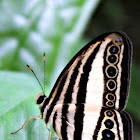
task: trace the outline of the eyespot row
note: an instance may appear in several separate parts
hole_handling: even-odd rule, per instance
[[[115,134],[109,129],[112,129],[114,126],[114,122],[113,122],[115,114],[114,116],[114,114],[111,110],[107,110],[104,112],[105,118],[104,124],[106,128],[106,130],[105,128],[102,132],[102,138],[103,136],[102,140],[109,139],[114,140],[115,138]]]
[[[114,106],[115,96],[112,92],[113,91],[116,89],[116,81],[114,79],[118,74],[118,68],[114,65],[118,63],[119,59],[120,48],[118,44],[114,43],[114,44],[109,46],[107,49],[107,54],[106,61],[108,65],[105,70],[106,75],[109,79],[106,84],[107,89],[110,91],[105,97],[107,101],[106,102],[106,106],[111,107],[113,107]]]
[[[114,65],[119,61],[118,56],[119,58],[120,49],[119,45],[123,44],[122,43],[122,40],[117,37],[117,39],[114,34],[113,34],[109,36],[112,38],[113,38],[113,45],[109,46],[108,50],[107,51],[107,55],[106,60],[108,64],[108,66],[107,66],[105,71],[108,78],[110,78],[107,82],[107,87],[110,92],[105,96],[107,100],[106,104],[108,107],[112,107],[114,106],[115,96],[112,92],[111,94],[112,91],[116,89],[116,81],[112,79],[116,77],[118,73],[118,70],[116,66]],[[102,132],[102,138],[103,136],[102,140],[110,139],[113,140],[115,139],[115,134],[109,129],[112,129],[114,126],[114,120],[113,122],[115,114],[110,110],[106,110],[104,113],[104,115],[106,119],[104,122],[104,124],[106,128]]]

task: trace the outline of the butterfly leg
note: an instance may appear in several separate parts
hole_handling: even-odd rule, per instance
[[[49,140],[51,139],[51,131],[48,127],[46,123],[46,126],[49,132]]]
[[[10,134],[14,134],[18,132],[25,127],[25,126],[30,119],[41,119],[43,118],[35,117],[29,117],[27,120],[20,129]]]

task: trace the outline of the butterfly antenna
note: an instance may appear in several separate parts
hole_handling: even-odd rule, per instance
[[[39,80],[36,75],[32,69],[29,65],[26,66],[30,69],[28,70],[31,70],[38,82],[42,90],[43,94],[44,94],[42,85],[41,84]]]
[[[45,52],[43,56],[44,66],[44,95],[45,93],[45,82],[46,78],[45,71],[46,71],[45,66]]]

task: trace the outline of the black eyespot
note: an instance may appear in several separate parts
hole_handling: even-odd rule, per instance
[[[110,55],[108,58],[108,61],[111,63],[115,63],[117,59],[118,58],[114,55]]]
[[[108,80],[108,86],[110,90],[115,88],[116,85],[114,80],[110,80],[109,82]]]
[[[108,51],[112,54],[117,54],[119,52],[119,48],[116,46],[111,46],[110,50]]]
[[[108,119],[104,122],[105,126],[109,129],[112,129],[114,125],[113,121],[112,121],[109,119]]]
[[[106,114],[108,117],[112,117],[113,115],[113,113],[112,112],[108,110],[106,113]]]
[[[116,43],[121,44],[121,41],[118,37],[115,41]]]
[[[106,103],[108,104],[107,105],[110,107],[111,107],[115,104],[114,103],[110,101]]]
[[[114,140],[115,138],[115,136],[113,132],[107,129],[106,129],[102,131],[102,135],[104,139],[105,138],[108,140]]]
[[[114,77],[115,76],[117,71],[116,71],[115,67],[110,66],[109,68],[108,66],[107,72],[110,77]]]
[[[109,100],[114,100],[115,98],[114,99],[115,96],[111,94],[109,94],[108,97]]]
[[[40,104],[45,100],[43,99],[47,96],[43,95],[39,97],[36,102],[38,104]]]

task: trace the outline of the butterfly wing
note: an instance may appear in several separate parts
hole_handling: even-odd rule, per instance
[[[127,36],[123,33],[118,32],[116,33],[107,33],[98,37],[85,46],[84,48],[77,53],[64,69],[57,80],[48,100],[53,99],[51,103],[88,103],[93,104],[98,102],[98,106],[105,106],[117,109],[118,110],[122,110],[125,106],[127,102],[130,82],[130,74],[131,58],[132,46]],[[113,101],[109,101],[112,99]]]
[[[132,133],[131,129],[132,129],[130,124],[132,124],[131,120],[128,114],[123,111],[124,112],[119,112],[113,109],[109,109],[105,107],[100,108],[99,106],[94,106],[90,104],[64,104],[66,105],[57,104],[52,114],[51,119],[52,126],[59,136],[60,140],[61,139],[67,140],[65,139],[71,140],[75,139],[76,140],[93,140],[91,139],[98,140],[104,139],[113,140],[132,140]],[[67,116],[66,117],[62,111],[62,108],[68,108]]]
[[[93,109],[91,112],[96,114],[98,117],[95,119],[94,115],[91,115],[92,120],[96,125],[101,124],[96,129],[92,130],[92,134],[89,135],[94,135],[99,137],[101,132],[106,128],[101,126],[102,120],[99,118],[107,118],[101,114],[103,107],[109,110],[113,110],[117,120],[113,120],[114,123],[121,122],[121,126],[118,128],[124,131],[118,135],[116,131],[114,134],[120,136],[118,139],[126,137],[128,134],[132,134],[130,117],[122,111],[127,103],[130,83],[130,74],[132,45],[128,37],[123,33],[119,32],[115,32],[111,33],[107,33],[100,36],[95,39],[89,43],[75,55],[72,59],[64,69],[58,78],[53,88],[49,97],[44,102],[43,106],[41,106],[41,111],[44,119],[47,124],[50,118],[50,117],[54,111],[55,106],[60,104],[61,105],[71,104],[78,105],[92,105]],[[73,121],[80,121],[81,125],[75,123],[75,127],[73,127],[74,131],[79,132],[75,135],[80,135],[79,131],[83,133],[83,127],[86,123],[83,115],[86,108],[82,108],[78,113],[77,117],[73,117]],[[68,112],[68,106],[61,106],[60,110],[60,116],[58,117],[60,122],[58,124],[64,128],[66,127],[65,123],[67,122]],[[71,131],[57,129],[57,134],[61,137],[61,132],[65,132],[71,133]],[[96,106],[98,108],[98,112],[94,107]],[[75,116],[76,112],[71,114]],[[122,118],[117,116],[125,116]],[[125,125],[127,129],[124,129]],[[67,123],[71,124],[70,122]]]

